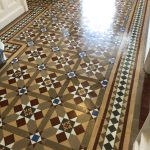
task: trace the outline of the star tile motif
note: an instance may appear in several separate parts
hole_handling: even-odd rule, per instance
[[[40,29],[41,32],[47,32],[47,29],[43,26],[41,26]]]
[[[81,103],[88,99],[90,99],[97,96],[97,95],[94,91],[90,89],[90,86],[88,82],[86,81],[85,81],[81,83],[77,86],[75,85],[76,86],[72,86],[68,87],[68,91],[72,94],[75,102],[77,104]]]
[[[54,73],[52,73],[46,76],[47,77],[42,77],[36,78],[36,82],[39,86],[39,89],[40,93],[44,93],[44,92],[48,91],[53,88],[53,89],[56,88],[54,89],[59,88],[61,87],[61,83],[57,80],[57,75]]]
[[[39,44],[44,45],[42,44],[49,46],[52,41],[53,43],[53,40],[52,40],[50,35],[41,34],[41,35],[36,42]]]
[[[96,60],[94,60],[89,62],[85,62],[81,64],[80,63],[81,68],[83,68],[88,76],[91,77],[89,76],[94,76],[101,73],[101,72],[105,71],[104,67],[100,64],[101,63]]]
[[[12,84],[18,82],[20,80],[25,80],[30,78],[30,73],[29,75],[28,70],[27,66],[22,66],[17,69],[12,69],[7,71],[7,74],[9,78],[8,82],[9,80],[9,84]]]
[[[43,48],[36,48],[38,49],[27,51],[25,52],[28,57],[28,61],[34,61],[38,59],[41,59],[46,57],[46,55],[43,51]]]
[[[31,29],[31,28],[29,29],[29,28],[26,30],[20,33],[19,37],[17,37],[17,39],[22,41],[26,41],[26,40],[29,42],[28,46],[32,46],[32,44],[31,44],[33,41],[32,41],[34,38],[38,33],[36,29]],[[30,43],[31,42],[31,43]]]
[[[45,33],[49,33],[47,34],[44,33],[46,32],[42,32],[41,36],[38,37],[36,42],[39,44],[43,45],[44,44],[48,46],[51,46],[52,43],[53,45],[60,41],[61,37],[59,36],[61,35],[55,32],[47,32]],[[49,30],[47,27],[47,31]]]
[[[57,128],[56,137],[57,139],[59,143],[60,143],[68,139],[69,139],[70,135],[78,135],[84,132],[84,128],[83,128],[82,124],[76,121],[77,120],[77,116],[75,112],[76,111],[71,111],[67,113],[63,116],[65,117],[60,117],[60,116],[50,119],[50,121],[52,125],[56,130]]]
[[[70,65],[74,64],[74,63],[69,54],[67,53],[65,53],[59,56],[56,56],[52,57],[52,61],[55,62],[57,69],[59,69],[66,66],[70,66]]]
[[[80,47],[76,41],[74,40],[69,40],[67,44],[66,44],[69,49],[75,49]]]
[[[41,110],[39,108],[38,110],[39,103],[37,99],[34,99],[32,100],[26,104],[21,104],[14,107],[14,111],[18,116],[17,120],[16,121],[18,127],[22,126],[26,124],[31,120],[37,120],[43,117],[43,114]]]

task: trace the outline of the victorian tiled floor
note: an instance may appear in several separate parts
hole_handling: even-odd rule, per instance
[[[16,20],[1,31],[0,38],[5,43],[5,53],[8,59],[7,62],[0,71],[0,149],[25,150],[48,150],[52,149],[59,150],[79,149],[98,150],[113,150],[129,149],[129,143],[131,135],[132,122],[136,100],[137,82],[139,78],[139,70],[142,60],[141,55],[142,51],[140,43],[142,35],[143,25],[146,10],[147,0],[85,0],[28,0],[29,11],[21,16]]]

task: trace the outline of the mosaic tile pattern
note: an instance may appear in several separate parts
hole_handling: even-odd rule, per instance
[[[99,142],[94,144],[100,149],[119,149],[119,141],[123,140],[120,135],[123,129],[123,125],[119,123],[120,118],[123,120],[127,106],[128,97],[133,69],[133,59],[136,55],[135,43],[140,31],[138,27],[144,20],[138,21],[143,18],[139,14],[143,14],[145,7],[145,1],[119,0],[110,3],[111,8],[116,8],[110,12],[110,18],[103,21],[98,21],[97,17],[101,17],[101,13],[97,16],[97,13],[87,15],[87,11],[91,10],[92,3],[97,11],[102,9],[102,7],[107,8],[107,4],[104,2],[101,7],[99,2],[91,3],[91,1],[67,0],[50,1],[46,0],[28,0],[29,12],[11,28],[3,32],[0,37],[7,45],[7,51],[16,55],[11,62],[4,67],[0,72],[0,149],[39,149],[43,150],[52,149],[60,150],[79,149],[88,149],[89,143],[92,138],[92,134],[100,112],[105,92],[109,83],[112,69],[118,58],[122,59],[118,70],[119,74],[116,79],[117,80],[113,88],[117,88],[113,92],[107,116],[103,118],[105,123],[102,126],[103,128],[100,135],[94,135],[99,137]],[[129,41],[123,48],[123,50],[127,47],[126,55],[121,55],[117,56],[121,43],[128,28],[128,24],[131,20],[132,12],[135,8],[135,3],[139,4],[136,10],[137,17],[133,22],[131,28],[131,33]],[[96,18],[96,22],[92,18]]]

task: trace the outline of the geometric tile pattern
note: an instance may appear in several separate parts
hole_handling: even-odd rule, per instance
[[[61,84],[58,80],[57,82],[57,77],[55,73],[50,74],[48,75],[49,76],[36,78],[36,82],[39,86],[39,90],[41,94],[42,93],[51,89],[53,88],[57,89],[55,88],[60,88],[61,86]]]
[[[106,72],[107,68],[108,70],[108,66],[109,62],[107,61],[108,62],[104,64],[102,60],[101,62],[101,59],[93,59],[87,56],[82,58],[79,66],[77,70],[78,73],[82,75],[89,77],[87,78],[101,79],[99,80],[104,79]]]
[[[137,3],[137,7],[135,12],[137,15],[131,23],[130,30],[128,25],[130,22],[134,11],[135,1],[117,0],[110,2],[110,6],[104,2],[76,1],[32,0],[28,0],[29,10],[0,33],[0,39],[5,43],[6,47],[5,53],[12,57],[0,72],[0,149],[41,149],[45,150],[50,149],[89,149],[91,140],[99,136],[99,140],[97,149],[119,149],[119,144],[123,141],[122,132],[125,128],[123,123],[127,106],[134,65],[133,61],[135,60],[137,50],[136,41],[140,34],[139,27],[143,22],[143,13],[145,9],[145,0],[141,0]],[[103,108],[104,101],[109,87],[111,91],[112,92],[108,94],[112,97],[106,102],[107,106]],[[131,31],[129,35],[130,39],[121,45],[122,40],[127,39],[124,35],[127,30]],[[117,71],[116,78],[111,79],[111,73]],[[111,80],[116,80],[113,87],[110,88]],[[97,127],[97,122],[103,127],[100,131]],[[115,65],[119,66],[116,70],[111,70]],[[120,48],[125,53],[117,53]],[[99,115],[104,115],[101,122]],[[96,146],[96,140],[91,144]],[[105,109],[106,112],[98,113]],[[117,64],[116,60],[120,60],[119,64]],[[104,13],[106,16],[104,20]]]
[[[21,66],[20,68],[16,69],[12,69],[7,71],[7,74],[9,78],[9,84],[11,84],[15,83],[20,80],[25,80],[30,78],[30,76],[27,72],[27,66]]]
[[[73,60],[71,58],[68,53],[65,53],[65,54],[58,56],[51,57],[53,58],[51,59],[55,62],[56,66],[58,69],[68,65],[70,65],[74,64]]]
[[[92,61],[85,63],[81,64],[81,66],[85,71],[88,75],[88,76],[92,76],[97,74],[103,71],[104,70],[102,66],[100,65],[98,61]]]
[[[33,61],[39,59],[45,58],[47,56],[45,55],[47,54],[43,53],[42,48],[37,48],[36,50],[32,51],[33,50],[29,51],[26,51],[26,56],[27,54],[28,61]]]
[[[37,99],[33,99],[35,100],[31,100],[28,104],[27,102],[27,105],[21,104],[23,105],[18,105],[14,107],[14,113],[16,113],[18,117],[16,121],[18,127],[22,126],[26,124],[31,120],[37,120],[43,117],[42,111],[39,109],[38,108],[38,104],[39,104]]]
[[[63,116],[65,117],[57,117],[53,118],[50,120],[53,127],[57,129],[56,136],[59,143],[64,141],[68,139],[69,139],[70,135],[76,135],[80,134],[84,132],[84,129],[81,124],[76,121],[77,120],[77,116],[75,112],[73,111],[72,111],[68,112],[68,113]]]
[[[68,87],[68,89],[69,93],[73,95],[74,100],[76,104],[78,104],[86,100],[87,99],[91,99],[93,97],[97,97],[97,95],[94,91],[90,89],[90,86],[88,82],[87,81],[80,83],[78,86],[74,85],[76,86],[72,86]]]
[[[37,69],[33,66],[28,66],[27,64],[21,63],[19,59],[21,58],[14,58],[8,66],[7,71],[0,76],[0,79],[2,83],[7,84],[14,86],[18,88],[18,86],[21,87],[23,87],[30,79],[34,73],[34,71]]]

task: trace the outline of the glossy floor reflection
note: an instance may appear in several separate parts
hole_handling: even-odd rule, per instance
[[[116,8],[115,4],[116,2],[115,0],[109,1],[108,0],[104,1],[94,0],[95,1],[86,0],[88,1],[83,0],[81,5],[82,7],[81,12],[82,10],[82,21],[80,21],[84,24],[82,25],[86,25],[85,30],[86,31],[95,34],[104,33],[110,31],[112,28],[113,20],[116,14]]]
[[[28,0],[29,11],[11,24],[1,32],[0,39],[6,44],[5,53],[8,58],[8,62],[0,72],[0,149],[14,149],[12,150],[24,149],[47,150],[52,149],[60,150],[79,149],[104,149],[123,149],[124,141],[126,138],[125,131],[130,129],[126,126],[128,121],[133,119],[128,117],[130,102],[129,96],[132,91],[132,86],[131,82],[134,77],[134,66],[136,62],[137,47],[141,26],[143,19],[140,15],[144,14],[146,0],[142,0],[138,2],[135,0],[80,0],[57,0]],[[137,17],[135,22],[133,18]]]

